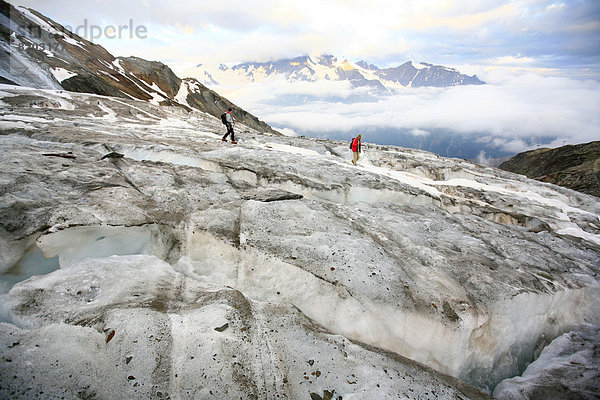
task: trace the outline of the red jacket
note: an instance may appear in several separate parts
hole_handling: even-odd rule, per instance
[[[357,137],[355,137],[352,142],[352,146],[351,148],[353,152],[361,152],[361,139],[360,139]]]

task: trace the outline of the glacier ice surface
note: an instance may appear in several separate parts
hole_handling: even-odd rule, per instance
[[[391,399],[403,395],[405,377],[423,398],[434,389],[451,398],[459,391],[472,399],[486,395],[449,378],[454,376],[491,392],[497,383],[522,373],[544,343],[584,323],[598,323],[600,249],[600,204],[596,198],[501,171],[416,150],[370,145],[355,168],[345,142],[266,135],[241,126],[238,147],[220,141],[223,132],[219,120],[198,112],[187,113],[142,102],[73,93],[32,90],[3,85],[0,122],[13,123],[18,114],[32,129],[0,125],[2,160],[0,249],[5,292],[13,283],[5,272],[35,264],[1,300],[2,334],[5,372],[21,377],[10,390],[27,386],[50,392],[64,385],[72,394],[106,396],[115,381],[120,392],[135,397],[167,393],[191,398],[224,389],[220,370],[236,384],[232,394],[304,396],[331,389],[346,398],[372,392]],[[84,356],[67,366],[74,354],[56,341],[63,335],[98,358]],[[28,347],[36,357],[37,369],[30,370],[22,349]],[[106,369],[107,381],[87,379]],[[327,380],[322,367],[311,369],[318,362],[331,366]],[[110,152],[125,154],[121,159],[101,159]],[[228,349],[227,363],[212,355]],[[248,336],[256,326],[260,334]]]

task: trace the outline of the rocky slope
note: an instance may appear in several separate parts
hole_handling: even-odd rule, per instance
[[[348,81],[355,87],[367,87],[376,91],[392,91],[406,87],[444,87],[460,85],[479,85],[484,83],[475,76],[467,76],[454,69],[427,63],[414,63],[409,61],[397,67],[381,69],[374,65],[363,62],[353,63],[347,60],[340,60],[330,54],[320,56],[305,56],[262,63],[254,62],[239,64],[230,68],[224,65],[216,67],[200,64],[194,68],[184,71],[184,75],[195,77],[201,82],[212,87],[220,85],[242,85],[267,79],[283,78],[289,81],[318,81],[323,80]]]
[[[518,154],[507,161],[499,165],[501,169],[521,174],[531,178],[565,187],[595,196],[600,198],[600,140],[584,144],[570,145],[554,149],[546,148],[538,149]]]
[[[197,109],[218,117],[230,107],[234,109],[233,114],[235,119],[257,130],[274,132],[268,125],[193,79],[180,80],[169,67],[159,62],[154,62],[135,57],[115,57],[103,48],[69,31],[59,24],[32,9],[18,8],[0,0],[0,11],[3,18],[0,19],[0,51],[2,55],[0,63],[0,77],[2,82],[37,88],[58,89],[117,97],[139,99],[162,105],[180,107],[186,110]]]
[[[306,138],[286,138],[245,128],[238,145],[221,142],[222,125],[208,114],[123,98],[0,86],[0,139],[2,175],[0,186],[0,249],[3,294],[0,300],[0,397],[69,396],[108,398],[116,393],[127,398],[325,398],[487,398],[477,387],[489,393],[504,379],[519,376],[548,342],[582,324],[599,324],[600,205],[595,197],[528,179],[522,176],[416,150],[366,144],[358,167],[352,166],[346,143]]]

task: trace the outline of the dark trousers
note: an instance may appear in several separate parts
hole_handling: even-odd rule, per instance
[[[225,135],[224,134],[223,139],[226,139],[227,137],[227,136],[231,135],[231,141],[235,141],[234,134],[234,132],[233,125],[229,123],[226,124],[227,128],[227,131]]]

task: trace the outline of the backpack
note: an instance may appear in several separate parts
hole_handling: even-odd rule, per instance
[[[355,138],[353,138],[350,143],[349,149],[350,148],[351,150],[355,139]]]
[[[221,116],[221,120],[224,125],[228,124],[227,123],[227,121],[226,117],[227,113],[223,113]]]

